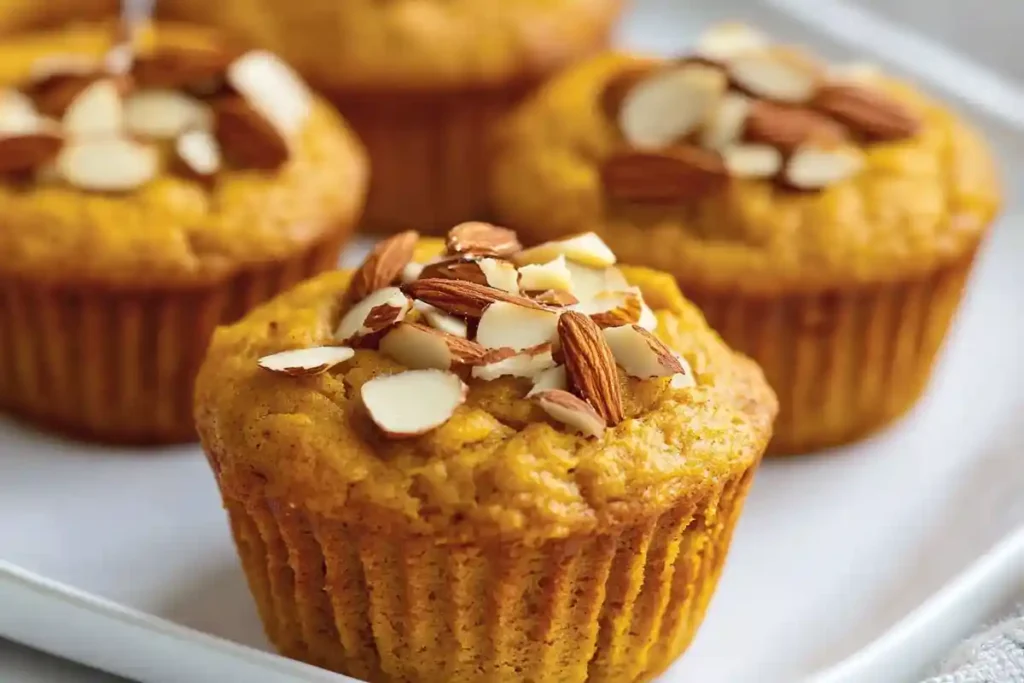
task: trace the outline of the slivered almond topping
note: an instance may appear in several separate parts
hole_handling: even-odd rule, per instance
[[[420,277],[425,267],[425,264],[410,262],[403,269],[399,280],[404,284],[414,281]]]
[[[469,256],[457,256],[432,263],[424,265],[418,278],[427,279],[435,278],[467,281],[487,286],[493,286],[488,283],[487,278],[480,265],[479,259]]]
[[[416,301],[413,306],[423,317],[429,325],[433,328],[452,335],[463,338],[468,338],[468,328],[467,324],[464,320],[450,315],[432,306],[421,301]]]
[[[560,290],[548,290],[539,292],[526,292],[528,296],[539,303],[550,306],[561,308],[572,306],[579,303],[579,299],[569,292]]]
[[[569,262],[567,267],[571,274],[573,286],[572,290],[574,295],[582,302],[593,298],[602,292],[627,290],[630,286],[620,270],[614,267],[602,268],[593,268]]]
[[[412,370],[392,375],[376,377],[363,385],[360,392],[363,403],[373,421],[388,438],[407,438],[422,435],[444,424],[466,400],[468,388],[457,375],[439,370],[427,369],[423,370]]]
[[[296,134],[301,128],[308,116],[312,106],[312,101],[309,89],[290,67],[273,54],[262,50],[254,50],[244,54],[230,64],[226,72],[227,83],[244,98],[247,103],[277,130],[287,137]]]
[[[488,351],[479,344],[432,328],[414,323],[402,322],[387,333],[381,341],[379,350],[400,363],[414,369],[432,369],[448,370],[454,365],[481,365],[488,357]]]
[[[817,112],[807,108],[775,104],[767,101],[758,101],[753,104],[747,118],[744,136],[747,141],[774,146],[784,153],[788,153],[805,144],[834,144],[847,138],[845,127]]]
[[[0,90],[0,135],[19,135],[37,132],[41,120],[30,98],[18,91],[12,90]]]
[[[580,397],[589,402],[609,425],[618,425],[624,419],[621,391],[614,357],[598,325],[587,316],[570,310],[560,317],[558,325],[559,339],[570,385]]]
[[[175,152],[182,165],[188,174],[198,179],[210,179],[220,171],[222,164],[220,149],[215,138],[209,131],[201,129],[184,131],[175,142]]]
[[[521,265],[547,263],[562,255],[570,262],[592,267],[605,267],[614,265],[616,261],[616,256],[597,234],[591,232],[578,235],[564,240],[547,242],[519,252],[515,257],[515,262]]]
[[[758,97],[783,103],[800,104],[809,102],[813,97],[823,78],[820,67],[805,56],[792,50],[779,48],[749,52],[745,52],[728,59],[729,74],[734,87]]]
[[[334,335],[336,340],[342,343],[354,342],[378,333],[396,323],[401,322],[411,307],[411,303],[401,290],[395,287],[388,287],[373,292],[365,298],[352,306],[342,318]]]
[[[677,390],[686,389],[696,386],[696,380],[690,365],[679,353],[674,353],[675,358],[684,369],[685,371],[673,374],[669,384],[670,388]]]
[[[549,343],[509,356],[507,349],[494,349],[494,355],[486,359],[484,364],[474,367],[471,372],[472,377],[486,381],[491,381],[504,376],[521,377],[533,377],[553,367],[555,363],[553,356],[552,345]]]
[[[78,55],[54,55],[50,58],[39,60],[32,65],[29,81],[21,88],[31,99],[40,112],[47,116],[58,118],[63,116],[71,102],[79,96],[83,90],[104,77],[102,65],[96,60]]]
[[[25,172],[44,167],[56,158],[63,145],[63,137],[55,130],[40,130],[36,132],[8,134],[0,131],[0,174]]]
[[[698,38],[696,49],[697,56],[716,62],[725,62],[744,53],[755,52],[767,47],[769,41],[765,35],[749,26],[741,23],[733,22],[726,22],[712,26]]]
[[[119,86],[113,78],[104,78],[95,81],[84,87],[70,103],[63,116],[62,123],[65,133],[73,137],[107,137],[120,135],[124,129],[124,107]]]
[[[853,83],[833,83],[820,88],[811,104],[814,108],[850,127],[864,138],[873,141],[888,141],[908,138],[917,133],[921,125],[921,119],[902,104],[880,89]]]
[[[720,186],[728,179],[727,169],[718,153],[690,145],[681,145],[661,152],[624,151],[614,155],[605,162],[601,170],[602,183],[608,196],[613,199],[636,202],[663,203],[672,203],[699,199]]]
[[[859,148],[848,146],[822,147],[808,146],[797,150],[789,159],[784,172],[784,182],[793,188],[803,190],[817,190],[847,180],[860,172],[865,163],[864,154]]]
[[[566,371],[564,365],[557,365],[535,375],[533,379],[533,386],[526,396],[530,398],[544,391],[556,389],[559,390],[567,390],[568,385]]]
[[[450,254],[470,254],[478,256],[507,257],[516,253],[522,248],[515,231],[499,227],[488,223],[475,221],[460,224],[454,227],[449,231],[447,239],[447,249]]]
[[[291,376],[310,376],[320,374],[335,366],[352,358],[355,352],[352,348],[341,346],[320,346],[276,353],[259,359],[257,364],[266,370]]]
[[[522,307],[549,310],[545,306],[525,297],[515,295],[493,288],[466,281],[434,278],[416,280],[403,286],[403,290],[411,297],[429,304],[454,316],[468,318],[480,318],[488,306],[498,301],[510,302]]]
[[[620,108],[618,122],[625,140],[631,147],[641,150],[657,150],[678,142],[701,127],[712,115],[719,99],[725,92],[727,81],[723,72],[716,67],[695,63],[685,63],[657,71],[630,89]]]
[[[533,396],[534,401],[551,417],[561,423],[588,437],[597,437],[602,435],[608,427],[605,420],[590,404],[567,391],[556,389],[550,389],[538,393]]]
[[[485,285],[516,295],[520,294],[519,273],[513,264],[505,260],[493,258],[484,258],[479,260],[479,266],[486,279]]]
[[[62,148],[56,159],[56,168],[60,176],[68,183],[81,189],[102,192],[123,192],[133,190],[147,183],[157,175],[159,168],[159,155],[156,149],[122,138],[115,137],[72,142]]]
[[[399,279],[405,268],[411,261],[419,235],[416,231],[407,231],[392,236],[376,244],[353,275],[343,303],[349,305],[362,300],[376,291],[392,285]]]
[[[572,285],[572,279],[564,255],[559,255],[556,259],[544,264],[530,264],[523,266],[519,269],[519,285],[523,290],[538,291],[554,290],[571,291]]]
[[[658,325],[658,318],[654,312],[641,297],[642,308],[640,318],[637,324],[643,329],[654,332]],[[635,291],[640,291],[637,287]]]
[[[625,291],[617,292],[603,292],[590,299],[575,306],[574,310],[590,316],[593,321],[603,328],[634,324],[640,321],[643,310],[643,302],[641,297],[637,292]]]
[[[200,129],[209,131],[213,129],[213,116],[209,107],[199,100],[187,94],[173,90],[153,89],[135,92],[128,96],[124,105],[126,126],[129,133],[136,136],[158,140],[173,139],[187,130]]]
[[[520,351],[553,341],[557,336],[556,328],[559,315],[558,311],[523,307],[513,303],[498,301],[488,306],[481,316],[476,335],[476,342],[487,348],[509,348]]]
[[[276,126],[242,98],[236,96],[222,97],[213,103],[214,125],[216,136],[225,156],[233,163],[242,167],[260,170],[275,170],[288,161],[291,153],[289,143],[282,130]]]
[[[628,375],[640,379],[647,379],[659,377],[667,377],[686,372],[686,368],[681,364],[677,356],[663,342],[646,330],[637,325],[629,325],[604,330],[604,337],[614,356],[615,360]]]
[[[783,159],[781,152],[773,146],[760,144],[739,144],[723,150],[723,159],[731,176],[741,178],[766,178],[775,177],[782,167]]]
[[[735,143],[742,137],[747,117],[752,105],[750,98],[740,93],[730,92],[721,98],[716,109],[702,132],[701,143],[706,148],[720,151]]]

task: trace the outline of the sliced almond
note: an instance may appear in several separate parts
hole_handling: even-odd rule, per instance
[[[238,97],[225,97],[215,101],[213,106],[214,124],[217,139],[226,157],[234,164],[242,168],[272,171],[277,169],[287,162],[291,153],[288,141],[281,129],[274,124],[246,101]]]
[[[769,42],[764,34],[745,24],[734,22],[724,22],[711,27],[699,37],[696,46],[696,52],[698,56],[716,62],[725,62],[741,54],[757,51],[767,46]]]
[[[526,396],[529,398],[548,390],[566,390],[568,386],[566,371],[564,365],[557,365],[541,372],[533,377],[533,386]]]
[[[56,167],[61,177],[70,184],[84,190],[107,192],[122,192],[137,189],[158,175],[160,159],[158,151],[151,147],[128,139],[116,138],[82,140],[65,145],[56,159]]]
[[[497,350],[497,359],[474,367],[471,372],[472,377],[486,381],[491,381],[504,376],[521,377],[533,377],[555,366],[551,344],[545,344],[508,357],[501,350]]]
[[[450,254],[466,254],[480,256],[507,257],[521,250],[521,245],[515,232],[511,230],[483,222],[473,221],[457,225],[450,230],[447,237],[447,249]]]
[[[523,307],[544,310],[549,308],[528,298],[507,293],[501,290],[467,281],[435,278],[424,278],[402,286],[403,290],[411,297],[429,304],[454,316],[465,318],[478,318],[482,316],[486,308],[497,301],[509,302]]]
[[[486,276],[480,266],[480,260],[472,256],[455,256],[424,265],[420,274],[419,278],[426,279],[436,278],[467,281],[487,286],[491,286],[488,282]]]
[[[31,99],[20,92],[13,90],[0,90],[0,135],[23,135],[37,132],[39,125],[40,118]]]
[[[641,295],[641,313],[639,321],[636,323],[643,329],[653,332],[658,326],[658,318],[654,312],[642,298]]]
[[[207,130],[202,129],[186,130],[180,134],[175,142],[175,152],[178,158],[190,175],[202,179],[208,179],[213,177],[221,170],[222,162],[219,146],[213,134]]]
[[[435,307],[420,301],[416,301],[413,306],[420,313],[430,326],[445,333],[464,338],[468,338],[468,325],[464,320],[448,314]]]
[[[617,426],[624,418],[624,412],[618,374],[613,354],[597,324],[584,314],[569,310],[559,318],[558,328],[560,345],[571,387],[585,400],[592,405],[608,424]]]
[[[539,292],[527,292],[528,296],[539,303],[558,308],[564,308],[573,306],[579,303],[579,299],[574,295],[567,291],[561,290],[548,290]]]
[[[696,380],[690,365],[680,354],[674,352],[673,354],[684,370],[673,375],[669,384],[670,388],[677,390],[687,389],[696,386]]]
[[[628,375],[640,379],[646,379],[660,377],[669,377],[679,373],[685,373],[686,369],[680,362],[672,350],[651,333],[637,325],[629,325],[604,329],[604,337],[612,351],[616,362]]]
[[[379,350],[400,363],[414,369],[435,369],[448,370],[454,365],[479,365],[488,357],[487,350],[478,343],[425,326],[407,322],[402,322],[385,335],[380,343]]]
[[[342,318],[334,334],[335,339],[343,344],[352,341],[378,333],[390,326],[402,321],[411,307],[411,302],[397,287],[388,287],[373,292],[350,308]]]
[[[534,347],[544,343],[553,341],[557,335],[557,324],[559,313],[552,310],[523,307],[513,303],[499,301],[488,306],[480,319],[475,340],[485,348],[511,348],[518,351]]]
[[[657,150],[674,144],[702,126],[709,118],[726,88],[727,80],[721,69],[703,64],[687,63],[662,70],[641,81],[631,89],[621,105],[618,122],[626,142],[634,148],[641,150]]]
[[[411,370],[393,375],[377,377],[364,384],[360,392],[363,403],[374,423],[390,438],[404,438],[422,435],[444,424],[466,400],[468,388],[457,375],[439,370],[428,369],[424,370]]]
[[[741,138],[748,114],[751,108],[751,99],[741,93],[731,92],[721,98],[716,109],[702,132],[701,143],[706,148],[720,151],[730,146]]]
[[[620,270],[614,267],[600,268],[594,268],[570,262],[566,265],[571,274],[573,286],[572,291],[581,302],[591,299],[603,292],[612,291],[621,291],[629,288],[629,284]]]
[[[114,136],[120,135],[124,129],[124,107],[119,86],[114,79],[104,78],[89,84],[70,102],[63,116],[62,123],[65,133],[75,138]]]
[[[63,145],[63,137],[55,130],[40,130],[36,132],[20,134],[7,134],[0,131],[0,174],[25,172],[45,167],[56,158]]]
[[[293,136],[302,128],[312,107],[312,98],[309,90],[300,77],[287,65],[272,53],[261,50],[253,50],[242,55],[228,66],[226,76],[228,84],[237,92],[265,119],[286,136]]]
[[[547,242],[520,252],[515,256],[515,261],[521,265],[547,263],[561,256],[565,257],[567,261],[577,263],[585,266],[601,268],[614,265],[616,261],[615,255],[599,236],[591,231],[563,240]]]
[[[634,324],[639,322],[642,314],[643,304],[641,296],[637,292],[627,291],[620,291],[614,292],[606,291],[598,294],[592,298],[581,302],[572,308],[574,310],[586,314],[602,328]]]
[[[597,437],[602,435],[607,428],[606,422],[590,404],[567,391],[556,389],[550,389],[538,393],[533,397],[534,401],[551,417],[563,424],[588,437]]]
[[[643,62],[632,64],[611,76],[604,86],[600,98],[600,107],[605,116],[611,121],[618,123],[622,104],[636,85],[645,80],[660,68],[654,63]]]
[[[551,261],[541,264],[530,264],[523,266],[519,269],[519,285],[523,290],[536,291],[556,290],[571,291],[572,287],[572,278],[565,259],[564,255],[560,255]]]
[[[723,160],[731,176],[742,178],[767,178],[774,177],[780,171],[783,161],[782,153],[776,148],[769,145],[747,144],[740,144],[728,148],[723,151]]]
[[[506,260],[491,258],[484,258],[479,260],[478,265],[485,278],[485,285],[516,295],[520,294],[519,273],[513,264]]]
[[[213,116],[211,110],[201,101],[180,91],[156,89],[133,92],[125,101],[125,122],[127,129],[132,135],[159,140],[175,138],[186,130],[194,129],[213,130]]]
[[[419,235],[416,231],[405,231],[378,242],[366,257],[358,269],[354,272],[343,302],[348,305],[364,299],[376,291],[394,284],[399,278],[405,268],[411,261]]]
[[[335,366],[352,358],[355,352],[352,348],[341,346],[320,346],[309,348],[299,349],[281,352],[260,358],[257,362],[259,366],[270,371],[291,376],[308,376],[320,374]]]
[[[414,281],[420,277],[425,267],[425,264],[410,262],[403,269],[399,280],[404,284]]]
[[[728,66],[730,78],[736,87],[757,97],[784,103],[797,104],[809,102],[813,97],[822,79],[820,68],[808,59],[791,51],[778,49],[744,52],[729,59]]]
[[[807,147],[799,149],[790,157],[786,166],[784,181],[791,187],[802,190],[817,190],[844,181],[858,174],[865,165],[865,157],[860,149],[850,146],[838,146],[836,147]]]

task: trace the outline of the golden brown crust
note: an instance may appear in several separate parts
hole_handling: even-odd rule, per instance
[[[280,172],[232,171],[221,174],[212,190],[203,182],[166,174],[134,193],[115,195],[84,192],[60,185],[19,186],[0,184],[0,273],[55,284],[92,283],[114,286],[191,287],[228,277],[239,269],[296,255],[318,241],[354,224],[364,198],[368,172],[364,152],[356,137],[327,105],[318,101],[297,144],[293,157]],[[113,34],[108,24],[77,26],[60,32],[28,35],[5,41],[0,48],[0,85],[19,82],[37,58],[57,52],[101,54]],[[204,43],[218,39],[212,32],[181,25],[161,25],[156,32],[156,44]]]
[[[817,291],[913,278],[958,260],[975,249],[1000,205],[998,180],[990,152],[974,130],[940,106],[903,84],[884,83],[895,97],[924,116],[922,132],[905,142],[872,144],[867,149],[867,170],[857,177],[820,192],[800,193],[784,190],[765,180],[734,180],[721,192],[710,192],[701,200],[677,206],[629,206],[608,201],[601,186],[600,167],[619,143],[619,134],[599,105],[604,84],[642,59],[613,53],[573,69],[546,86],[508,121],[499,137],[493,195],[500,218],[533,242],[591,230],[599,233],[623,261],[641,263],[673,273],[684,283],[715,291],[735,291],[768,296],[781,292]]]
[[[374,376],[401,367],[374,351],[360,351],[354,360],[327,374],[298,380],[272,374],[257,368],[257,358],[276,351],[323,343],[331,338],[340,299],[351,275],[341,272],[324,275],[254,311],[241,324],[218,331],[197,384],[196,409],[197,426],[225,495],[244,500],[272,499],[300,501],[306,509],[357,525],[364,518],[413,533],[433,533],[449,539],[509,534],[547,538],[614,527],[662,511],[683,499],[702,495],[755,465],[768,441],[777,404],[759,369],[749,360],[728,350],[667,276],[642,269],[625,269],[628,279],[639,285],[659,317],[658,335],[691,362],[699,387],[675,392],[664,381],[621,380],[627,419],[598,440],[587,440],[552,425],[534,403],[524,399],[526,380],[471,381],[468,401],[443,427],[411,441],[389,442],[373,428],[358,399],[360,386]]]

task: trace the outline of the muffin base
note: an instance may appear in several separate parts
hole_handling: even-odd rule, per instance
[[[753,469],[740,473],[705,498],[679,504],[661,514],[600,535],[580,535],[532,546],[509,540],[467,545],[444,545],[429,537],[396,538],[390,529],[360,529],[265,499],[224,498],[237,548],[268,637],[284,655],[369,681],[436,683],[452,681],[620,682],[649,680],[663,670],[688,646],[701,622],[723,566],[732,535],[753,476]]]
[[[857,289],[771,298],[713,292],[681,281],[682,291],[702,310],[709,324],[734,348],[759,362],[781,405],[768,453],[772,455],[795,455],[851,442],[884,428],[912,408],[925,390],[943,342],[958,309],[975,256],[974,251],[960,261],[937,270],[931,277]]]
[[[348,233],[348,226],[288,259],[243,269],[226,280],[190,288],[124,289],[69,282],[48,286],[0,275],[0,408],[43,427],[83,439],[116,444],[150,444],[183,442],[196,440],[192,411],[193,383],[215,327],[239,319],[246,311],[306,278],[335,266]]]

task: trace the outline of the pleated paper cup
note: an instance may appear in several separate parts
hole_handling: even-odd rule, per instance
[[[697,499],[681,502],[654,516],[629,521],[603,531],[535,542],[514,538],[455,544],[429,536],[402,535],[393,525],[355,526],[314,511],[253,495],[243,500],[230,493],[236,487],[220,482],[238,551],[268,637],[282,654],[365,680],[437,683],[449,681],[624,682],[648,680],[666,668],[687,647],[700,624],[716,584],[753,475],[753,468],[738,472]]]
[[[712,292],[682,281],[681,286],[687,297],[701,308],[710,326],[734,349],[752,357],[761,366],[781,405],[768,454],[798,454],[851,442],[881,429],[911,409],[925,390],[945,338],[958,310],[974,259],[974,252],[958,262],[938,269],[927,277],[857,288],[778,297]]]
[[[213,332],[218,325],[234,321],[257,304],[322,271],[335,267],[348,231],[348,226],[287,259],[244,268],[225,280],[189,287],[118,287],[72,282],[45,284],[0,275],[0,408],[49,428],[83,438],[111,443],[144,444],[183,442],[196,439],[192,413],[193,383]]]

